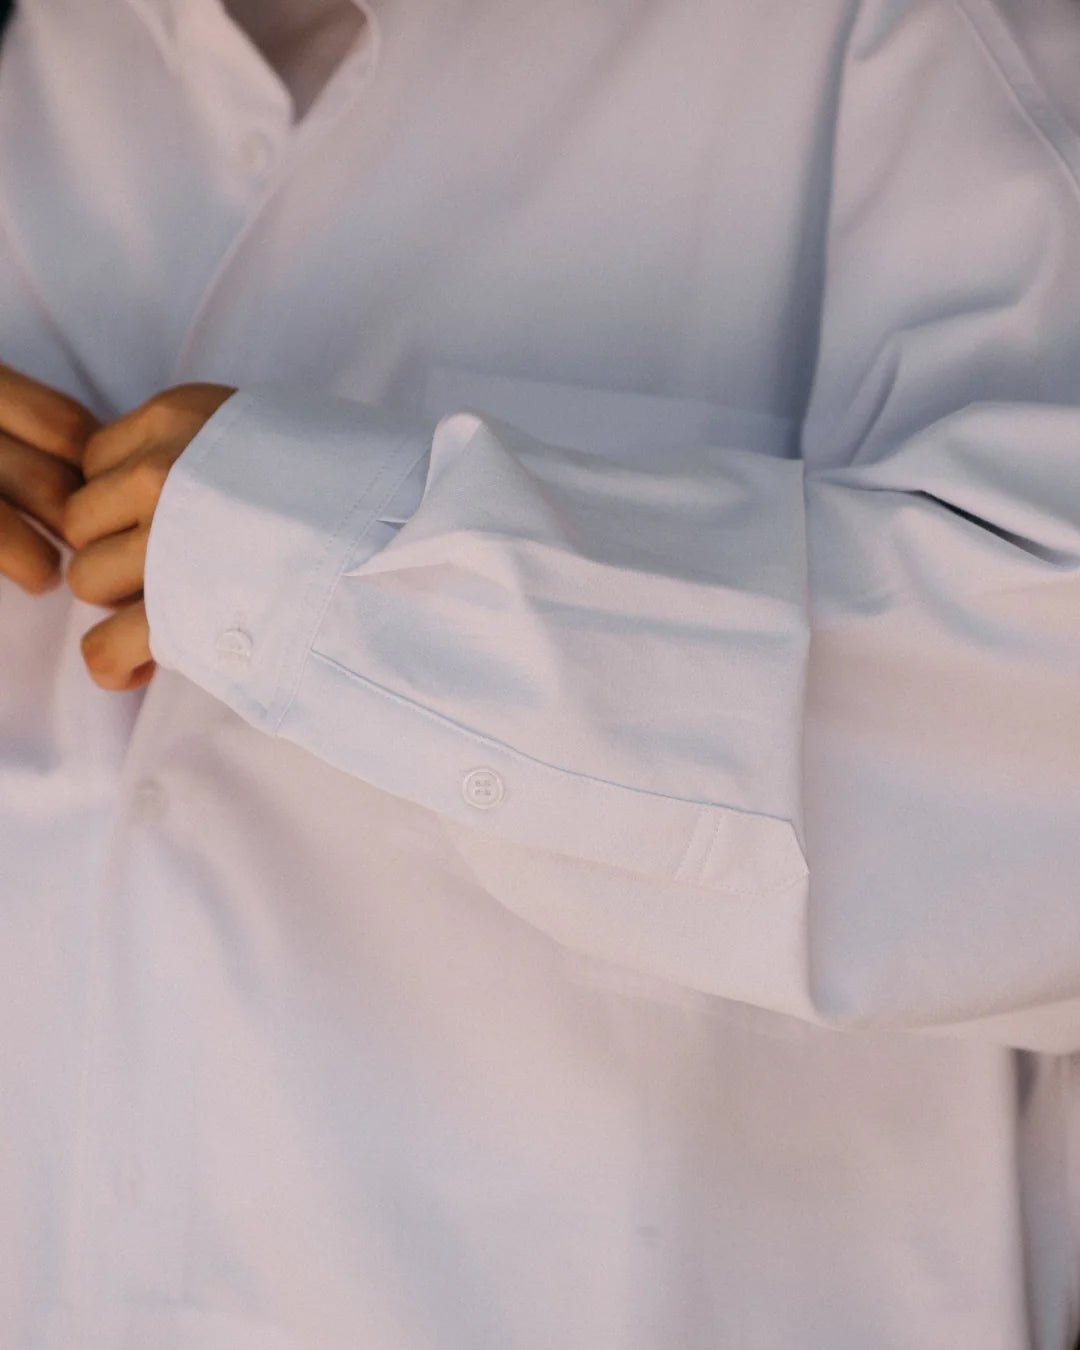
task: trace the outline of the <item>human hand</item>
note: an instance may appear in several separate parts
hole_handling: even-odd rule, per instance
[[[99,425],[96,417],[75,400],[0,362],[0,572],[32,595],[52,590],[61,582],[61,552],[45,535],[25,518],[24,513],[59,537],[63,537],[63,514],[66,501],[84,482],[79,466],[86,440]]]
[[[125,692],[148,684],[155,670],[149,647],[149,628],[142,594],[147,543],[154,514],[167,477],[174,463],[198,432],[235,390],[215,384],[189,384],[170,388],[91,436],[82,459],[86,485],[69,498],[64,512],[63,535],[76,551],[68,569],[68,584],[77,598],[118,611],[89,630],[82,639],[82,655],[94,682],[104,689]]]

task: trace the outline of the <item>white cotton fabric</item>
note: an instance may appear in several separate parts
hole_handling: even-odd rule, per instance
[[[1080,41],[1076,9],[1044,3],[1034,26],[988,0],[518,2],[371,0],[361,37],[298,123],[286,87],[216,0],[23,0],[0,61],[0,357],[113,416],[186,379],[239,388],[172,469],[151,533],[145,592],[158,671],[145,694],[105,694],[88,679],[78,639],[103,614],[61,592],[35,599],[0,584],[0,1342],[24,1350],[791,1350],[1070,1350],[1080,1329],[1077,1146],[1080,1027],[1080,321],[1080,139],[1044,53]]]

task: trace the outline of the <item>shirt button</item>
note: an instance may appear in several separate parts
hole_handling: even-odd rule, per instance
[[[479,809],[490,809],[498,805],[505,797],[505,785],[502,778],[495,770],[487,768],[476,768],[467,773],[462,782],[462,790],[464,798],[469,805]]]
[[[246,172],[253,176],[262,176],[269,170],[274,158],[273,147],[269,139],[264,133],[256,131],[248,134],[240,144],[240,160]]]
[[[141,824],[153,824],[161,820],[166,810],[166,794],[161,785],[154,780],[146,780],[137,785],[134,791],[132,805],[134,818]]]
[[[222,633],[217,640],[216,649],[219,660],[225,666],[237,669],[247,666],[250,662],[253,649],[253,641],[248,633],[238,628],[232,628]]]

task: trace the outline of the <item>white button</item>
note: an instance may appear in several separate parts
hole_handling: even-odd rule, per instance
[[[502,778],[495,770],[488,768],[476,768],[467,773],[462,782],[462,791],[466,802],[479,809],[490,809],[498,805],[505,797],[505,786]]]
[[[266,173],[272,164],[274,156],[273,147],[268,137],[261,132],[256,131],[248,134],[240,144],[240,159],[245,171],[254,176],[260,176]]]
[[[125,1208],[136,1208],[141,1202],[144,1190],[144,1181],[142,1171],[137,1162],[131,1158],[123,1158],[112,1167],[111,1188],[115,1202]]]
[[[145,780],[137,785],[133,793],[132,806],[134,818],[140,823],[151,824],[158,822],[164,815],[167,801],[166,794],[162,786],[154,780]]]
[[[253,648],[253,641],[248,633],[238,628],[232,628],[222,633],[217,640],[216,648],[219,659],[223,665],[235,668],[245,667],[250,661]]]

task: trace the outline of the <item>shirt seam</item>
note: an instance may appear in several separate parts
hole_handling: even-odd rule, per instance
[[[1064,172],[1074,196],[1080,199],[1080,138],[1059,110],[1000,15],[987,0],[952,0],[954,9],[961,17],[990,68],[996,75],[1027,124]]]
[[[717,812],[766,820],[788,829],[797,847],[798,843],[792,822],[788,818],[732,805],[679,797],[632,786],[549,763],[467,727],[372,680],[313,648],[310,653],[311,659],[364,686],[372,692],[409,709],[419,716],[498,754],[542,773],[571,778],[585,784],[594,784],[647,801],[665,802],[687,807],[710,816]],[[698,888],[739,895],[759,895],[788,887],[808,874],[806,863],[764,889],[759,886],[747,887],[717,886],[686,881]],[[710,842],[710,850],[715,846],[715,832]],[[714,831],[719,828],[719,821],[714,818]],[[679,864],[681,868],[684,858],[682,854]]]
[[[299,608],[301,620],[311,601],[313,613],[310,623],[293,642],[284,644],[278,663],[274,687],[281,690],[265,710],[271,728],[276,733],[296,699],[318,633],[337,587],[353,553],[379,518],[380,514],[418,464],[428,453],[428,447],[410,458],[406,469],[394,476],[393,471],[401,448],[409,444],[412,438],[405,433],[393,441],[375,475],[364,487],[327,537],[316,568],[304,592],[304,599]],[[351,550],[339,550],[338,563],[328,584],[325,575],[338,543],[347,533],[351,544]],[[290,658],[299,649],[303,653],[291,682],[287,685],[283,676]],[[355,533],[355,523],[367,502],[372,502],[362,527]],[[393,476],[393,485],[389,492],[380,493],[379,488]],[[323,590],[321,602],[316,603],[320,586]]]

